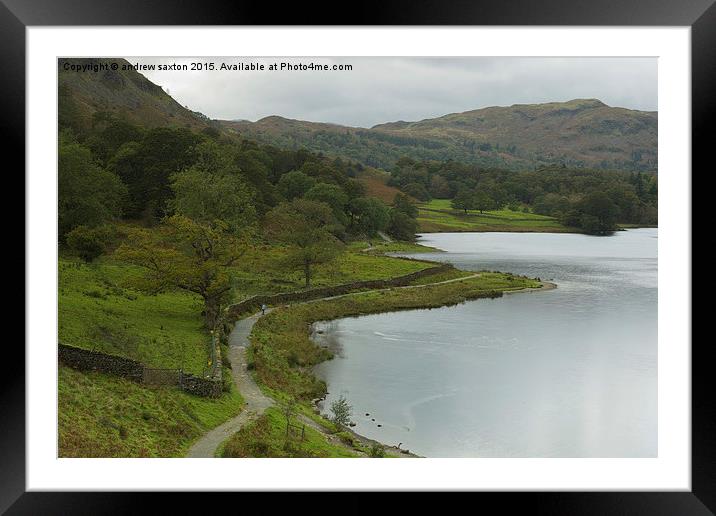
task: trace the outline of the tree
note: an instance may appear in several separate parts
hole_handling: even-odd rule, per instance
[[[277,185],[279,191],[284,198],[288,201],[301,197],[307,193],[316,183],[315,179],[300,171],[292,171],[281,176]]]
[[[580,226],[586,231],[590,233],[603,234],[611,232],[616,229],[616,224],[619,213],[619,207],[603,192],[596,191],[587,195],[579,204],[579,210],[582,214],[580,222]]]
[[[246,232],[256,220],[256,210],[254,204],[254,193],[250,186],[236,173],[223,172],[214,173],[202,167],[196,165],[174,175],[171,187],[174,192],[175,197],[169,201],[168,205],[176,214],[183,215],[199,223],[212,225],[217,221],[224,221],[231,232],[237,235],[242,232]]]
[[[474,209],[479,210],[481,214],[482,212],[497,209],[497,204],[493,198],[487,193],[483,191],[479,190],[474,194],[473,201]]]
[[[402,193],[397,193],[394,198],[393,203],[394,209],[403,213],[412,218],[416,218],[418,215],[418,209],[408,196]]]
[[[372,237],[376,232],[386,229],[390,221],[390,217],[388,208],[383,202],[378,199],[370,197],[362,197],[352,200],[349,205],[350,223],[350,230],[355,234],[365,234]]]
[[[305,288],[311,288],[311,269],[313,265],[330,262],[336,258],[343,246],[333,233],[342,228],[335,218],[330,207],[324,203],[302,199],[296,199],[289,203],[283,203],[271,210],[266,216],[266,232],[268,236],[278,242],[287,244],[290,250],[287,263],[290,266],[303,268],[305,279]]]
[[[398,240],[409,241],[415,240],[415,234],[418,228],[418,224],[415,219],[396,209],[392,209],[390,212],[390,222],[387,231],[389,235]]]
[[[115,116],[114,114],[105,112],[96,112],[93,116],[93,122],[92,133],[88,138],[86,142],[87,146],[91,149],[93,154],[101,163],[106,164],[108,160],[112,157],[123,144],[132,141],[141,141],[143,133],[141,128]]]
[[[431,197],[429,193],[423,184],[417,182],[413,182],[405,185],[402,189],[408,195],[422,201],[429,201]]]
[[[144,216],[153,219],[163,216],[167,201],[174,196],[170,186],[172,175],[191,166],[197,159],[196,147],[201,137],[187,129],[156,128],[148,131],[140,142],[128,142],[121,146],[113,158],[109,161],[108,168],[119,176],[127,186],[129,191],[128,215],[134,217]]]
[[[304,196],[305,199],[324,203],[330,206],[336,219],[343,224],[347,223],[347,218],[345,212],[346,207],[348,203],[348,197],[342,188],[334,184],[322,183],[316,183]]]
[[[58,229],[60,241],[64,241],[67,233],[78,226],[94,227],[121,216],[123,204],[128,190],[118,177],[97,165],[93,159],[90,150],[77,143],[61,137],[59,147],[58,180]]]
[[[458,192],[454,198],[451,203],[452,208],[462,210],[467,214],[468,210],[475,209],[474,195],[467,189],[463,189]]]
[[[338,399],[331,404],[332,421],[339,427],[344,427],[350,425],[350,418],[352,414],[352,407],[347,400],[345,396],[341,394]]]
[[[216,325],[222,304],[226,301],[231,287],[228,270],[243,254],[245,246],[227,231],[227,225],[219,221],[212,225],[200,223],[182,215],[175,215],[168,218],[153,232],[139,227],[130,230],[127,240],[116,252],[118,258],[145,268],[145,275],[135,281],[135,288],[153,294],[172,289],[180,289],[199,295],[203,301],[203,312],[207,328],[213,329]]]
[[[430,195],[434,198],[445,198],[449,197],[450,193],[450,187],[448,182],[445,178],[438,174],[434,174],[431,178],[430,182],[429,191]]]

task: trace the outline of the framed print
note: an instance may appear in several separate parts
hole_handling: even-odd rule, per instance
[[[26,348],[6,377],[2,506],[9,514],[132,511],[125,491],[464,491],[545,513],[711,514],[714,509],[713,387],[704,343],[691,339],[691,170],[705,154],[713,102],[716,8],[708,1],[666,6],[657,1],[575,6],[567,2],[517,3],[509,11],[481,3],[403,6],[390,1],[345,21],[303,12],[211,2],[198,11],[191,5],[7,1],[1,6],[7,155],[24,147],[26,210]]]

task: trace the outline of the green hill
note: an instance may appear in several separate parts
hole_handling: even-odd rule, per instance
[[[611,107],[595,99],[578,99],[566,102],[486,108],[414,122],[401,121],[377,125],[369,129],[287,119],[277,116],[266,117],[256,122],[240,121],[220,121],[223,126],[249,138],[293,149],[304,147],[331,155],[353,159],[370,166],[389,168],[402,156],[423,160],[453,160],[485,166],[527,170],[550,164],[563,164],[567,166],[629,170],[655,171],[657,167],[657,113]]]

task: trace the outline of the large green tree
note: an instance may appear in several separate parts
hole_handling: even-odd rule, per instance
[[[108,167],[122,179],[129,189],[129,201],[127,213],[130,217],[138,217],[142,216],[155,219],[164,215],[167,201],[174,196],[170,186],[172,174],[189,167],[197,161],[196,145],[201,141],[201,136],[186,129],[157,128],[148,131],[140,142],[129,142],[122,145],[110,161]]]
[[[289,201],[303,196],[316,184],[316,180],[301,171],[291,171],[281,176],[277,185],[278,190],[285,199]]]
[[[462,210],[466,213],[470,210],[475,208],[475,203],[474,194],[467,189],[463,189],[458,192],[454,198],[451,203],[452,208]]]
[[[494,210],[498,208],[498,204],[496,200],[487,192],[482,190],[478,190],[473,197],[473,203],[474,209],[476,209],[482,213],[485,211]]]
[[[127,190],[121,180],[114,174],[102,168],[95,162],[89,149],[75,142],[67,134],[60,137],[59,150],[58,177],[58,229],[60,241],[63,242],[68,232],[81,225],[89,227],[94,227],[121,216]]]
[[[350,221],[350,229],[353,234],[363,234],[369,236],[373,236],[378,232],[386,229],[390,221],[389,209],[383,202],[376,198],[370,197],[361,197],[352,200],[349,205]]]
[[[403,213],[412,218],[416,218],[418,215],[418,209],[408,196],[402,193],[398,193],[394,196],[393,205],[394,209]]]
[[[288,245],[289,253],[286,263],[290,267],[299,267],[303,269],[305,280],[305,288],[311,288],[312,267],[317,264],[330,262],[338,256],[343,247],[341,242],[333,235],[338,224],[330,206],[324,203],[303,199],[296,199],[291,202],[283,203],[271,210],[266,216],[266,234],[275,241]]]
[[[318,202],[322,202],[330,206],[336,219],[343,224],[347,223],[347,217],[345,211],[349,200],[347,195],[342,188],[337,185],[325,183],[316,183],[304,196],[304,198],[310,200]]]
[[[579,211],[581,212],[580,225],[587,233],[604,234],[614,231],[617,227],[617,220],[620,212],[618,206],[610,199],[608,195],[602,192],[592,192],[586,196],[579,204]]]
[[[181,215],[173,215],[152,231],[140,227],[131,229],[127,239],[116,252],[118,258],[142,267],[146,273],[133,283],[136,288],[149,293],[157,293],[170,289],[179,289],[199,295],[203,302],[203,314],[207,328],[213,329],[217,323],[222,305],[227,301],[231,286],[229,268],[239,260],[246,248],[245,244],[234,237],[221,222],[210,224],[201,223]]]

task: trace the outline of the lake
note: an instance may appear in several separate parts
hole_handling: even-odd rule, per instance
[[[452,307],[379,314],[318,323],[315,340],[336,350],[336,357],[315,367],[315,373],[328,383],[329,394],[321,409],[325,412],[336,397],[344,393],[353,407],[354,430],[360,434],[429,457],[655,457],[657,453],[657,228],[625,230],[609,237],[539,233],[438,233],[421,235],[419,242],[447,252],[412,255],[425,259],[448,262],[464,270],[501,270],[553,281],[559,286],[556,290],[511,294],[495,300],[480,299]]]

